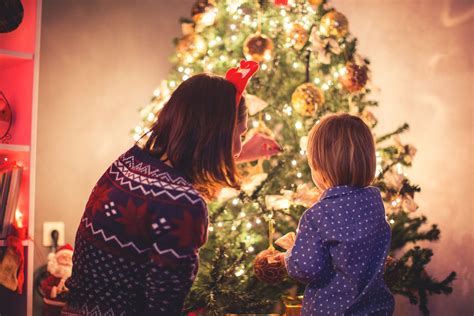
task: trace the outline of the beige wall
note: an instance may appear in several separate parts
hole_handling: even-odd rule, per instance
[[[459,274],[454,293],[450,298],[438,297],[430,303],[434,315],[470,315],[474,312],[473,250],[473,162],[473,60],[474,52],[472,38],[474,27],[473,2],[468,0],[334,0],[335,6],[349,18],[350,28],[360,41],[359,52],[371,58],[374,84],[382,90],[373,96],[381,102],[381,107],[375,111],[380,120],[379,132],[390,131],[406,120],[412,129],[403,139],[416,145],[419,149],[414,168],[408,171],[411,177],[424,190],[417,197],[421,212],[427,215],[432,223],[441,224],[442,240],[432,246],[436,252],[429,271],[441,277],[455,269]],[[167,58],[173,49],[170,39],[179,34],[178,17],[188,15],[193,0],[173,1],[90,0],[82,1],[44,0],[40,77],[36,217],[37,232],[36,239],[40,241],[43,221],[65,221],[67,241],[74,242],[74,233],[90,190],[107,165],[130,144],[129,130],[138,122],[137,109],[147,102],[157,83],[166,76],[169,66]],[[397,306],[397,315],[416,314],[403,298]],[[41,264],[46,250],[41,248],[36,257],[36,265]]]

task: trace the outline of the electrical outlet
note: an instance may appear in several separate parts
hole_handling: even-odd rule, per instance
[[[49,247],[52,246],[52,240],[51,233],[53,230],[57,230],[59,234],[58,239],[58,245],[60,246],[65,244],[65,227],[64,222],[44,222],[43,225],[43,246]]]

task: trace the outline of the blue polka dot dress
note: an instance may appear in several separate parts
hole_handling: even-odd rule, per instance
[[[303,301],[302,315],[393,315],[394,300],[383,279],[384,263],[389,252],[391,231],[385,217],[385,212],[379,189],[372,187],[358,188],[347,186],[336,186],[324,192],[319,202],[305,212],[300,220],[294,247],[285,256],[288,272],[291,277],[307,284]]]

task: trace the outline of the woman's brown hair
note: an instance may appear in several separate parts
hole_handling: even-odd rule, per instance
[[[375,176],[376,164],[375,146],[373,136],[368,126],[358,117],[347,114],[341,114],[337,115],[331,115],[324,118],[317,124],[312,129],[309,135],[308,146],[308,160],[314,175],[317,179],[316,182],[323,185],[325,189],[336,186],[343,185],[348,185],[356,187],[364,187],[370,185]]]
[[[212,198],[220,187],[225,186],[239,188],[239,181],[233,155],[233,135],[237,124],[247,116],[247,110],[243,97],[238,108],[235,101],[236,89],[233,84],[221,77],[209,74],[198,74],[183,82],[174,92],[159,114],[156,122],[150,130],[150,136],[143,148],[156,158],[169,161],[175,169],[182,173],[206,198]]]

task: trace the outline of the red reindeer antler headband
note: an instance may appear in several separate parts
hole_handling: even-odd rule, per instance
[[[259,64],[257,62],[251,61],[242,60],[239,67],[232,68],[227,71],[225,78],[232,83],[233,83],[237,90],[236,95],[236,106],[238,106],[240,102],[243,93],[249,81],[253,75],[257,72],[259,68]]]

